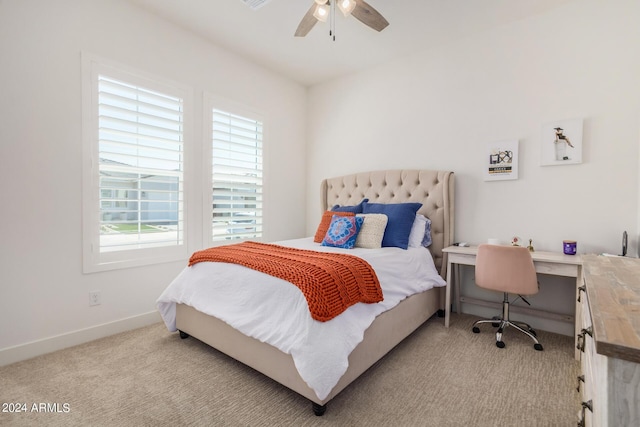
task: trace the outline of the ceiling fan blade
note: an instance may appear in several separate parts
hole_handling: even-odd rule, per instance
[[[389,25],[389,23],[380,13],[367,3],[362,0],[356,0],[356,5],[355,9],[351,13],[355,18],[359,20],[366,25],[379,32],[381,31]]]
[[[301,21],[295,33],[295,37],[302,37],[306,36],[316,23],[317,19],[313,16],[316,6],[315,1],[311,7],[304,16]]]

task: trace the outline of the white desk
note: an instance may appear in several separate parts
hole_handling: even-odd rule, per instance
[[[576,320],[579,316],[580,305],[577,300],[579,292],[578,288],[583,285],[582,270],[582,259],[580,255],[569,255],[553,252],[536,251],[531,253],[537,273],[576,278],[576,313],[575,317],[524,307],[510,306],[511,310],[558,320],[570,321],[574,323],[575,336],[577,340],[579,324]],[[467,247],[450,246],[442,250],[447,254],[447,280],[445,306],[445,327],[449,327],[451,304],[451,287],[455,286],[456,309],[460,311],[460,303],[468,303],[492,307],[501,307],[501,303],[487,301],[464,297],[460,295],[459,265],[466,265],[475,266],[477,250],[477,246]],[[575,354],[578,355],[578,349]]]

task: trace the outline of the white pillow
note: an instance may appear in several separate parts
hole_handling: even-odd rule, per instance
[[[431,244],[430,233],[430,220],[421,214],[417,214],[412,227],[409,237],[408,247],[419,247],[423,246],[427,247]]]
[[[388,220],[387,214],[356,214],[357,217],[363,217],[364,221],[356,240],[355,247],[374,249],[381,248],[382,241]]]

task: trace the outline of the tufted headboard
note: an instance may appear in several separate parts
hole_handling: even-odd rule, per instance
[[[321,184],[321,201],[322,213],[337,204],[342,205],[354,205],[360,203],[363,198],[368,198],[371,203],[387,203],[418,202],[424,205],[417,211],[431,220],[431,230],[433,243],[430,248],[436,266],[442,277],[446,277],[446,259],[442,249],[452,244],[454,233],[454,173],[449,171],[421,170],[388,170],[352,174],[323,180]]]

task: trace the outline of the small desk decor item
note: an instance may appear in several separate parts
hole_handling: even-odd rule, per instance
[[[582,163],[582,147],[583,125],[583,119],[573,119],[571,120],[557,121],[543,125],[541,147],[541,165],[556,165],[577,164]]]
[[[532,244],[532,239],[529,239],[529,245],[527,247],[530,252],[534,252],[534,248]]]
[[[518,140],[508,140],[506,141],[500,141],[488,144],[485,154],[484,169],[484,181],[507,180],[513,180],[518,179]]]
[[[563,250],[564,254],[569,255],[575,255],[577,251],[577,242],[573,240],[564,240],[563,243]]]
[[[520,246],[520,240],[521,240],[518,236],[514,236],[511,242],[512,246]]]

